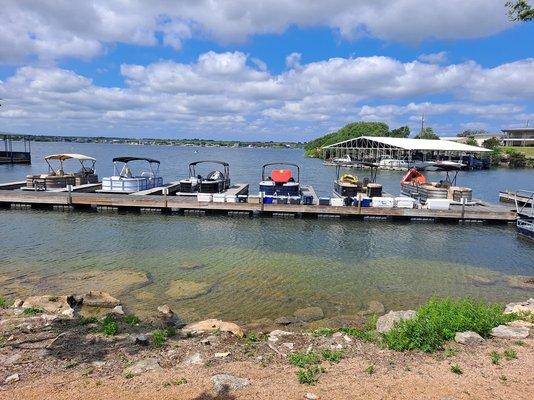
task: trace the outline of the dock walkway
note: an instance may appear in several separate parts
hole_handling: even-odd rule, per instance
[[[442,210],[359,207],[352,206],[338,207],[318,205],[286,204],[223,203],[203,202],[198,202],[196,197],[155,195],[140,196],[113,194],[73,192],[41,192],[9,190],[0,190],[0,205],[6,208],[28,205],[37,208],[52,208],[56,207],[74,209],[78,208],[95,209],[114,208],[118,209],[143,211],[148,209],[164,212],[198,211],[208,213],[246,213],[250,215],[276,215],[280,214],[307,217],[333,216],[359,219],[364,218],[448,221],[475,221],[507,223],[516,221],[516,213],[512,208],[490,204],[470,206],[453,205],[450,210]]]

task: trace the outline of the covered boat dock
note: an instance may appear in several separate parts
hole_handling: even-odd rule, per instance
[[[325,160],[337,159],[348,156],[353,160],[357,160],[375,163],[379,163],[382,160],[387,159],[404,160],[409,162],[433,160],[445,158],[460,158],[463,156],[472,156],[490,152],[491,150],[480,147],[468,145],[461,143],[443,140],[416,139],[410,138],[382,137],[363,136],[351,139],[326,146],[322,148],[322,155]]]

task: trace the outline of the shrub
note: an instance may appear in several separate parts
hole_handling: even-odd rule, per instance
[[[426,304],[419,308],[414,319],[401,321],[395,325],[393,329],[383,336],[386,344],[389,348],[400,351],[418,349],[428,352],[433,352],[439,349],[445,342],[454,338],[456,332],[473,331],[484,337],[488,336],[493,327],[508,322],[516,317],[512,314],[503,314],[502,310],[500,305],[476,301],[469,298],[455,300],[448,298],[443,299],[431,298]]]
[[[490,353],[490,357],[493,365],[498,365],[502,357],[497,351],[493,351]]]
[[[314,336],[324,336],[328,337],[333,335],[336,331],[333,329],[324,327],[315,330],[312,332]]]
[[[304,369],[300,369],[297,374],[297,376],[299,383],[303,384],[314,385],[318,380],[319,374],[323,372],[323,370],[320,366],[316,365],[312,365],[314,366],[308,366],[308,367]]]
[[[288,355],[289,362],[297,367],[304,368],[310,365],[319,364],[320,360],[319,355],[313,351],[309,353],[296,353]]]
[[[463,372],[460,366],[456,364],[455,364],[451,366],[451,371],[456,374],[459,375],[461,375]]]
[[[503,354],[506,359],[507,360],[509,361],[517,358],[517,352],[516,350],[512,348],[507,348],[509,349],[504,350]]]
[[[117,334],[118,330],[118,325],[114,317],[110,315],[108,315],[103,319],[102,324],[101,331],[107,336],[113,336]]]
[[[365,372],[369,374],[370,375],[372,375],[373,374],[375,370],[374,365],[372,365],[368,366],[365,370]]]
[[[34,316],[38,314],[44,313],[45,311],[44,309],[37,307],[32,307],[34,306],[24,309],[23,313],[26,315],[30,316]]]
[[[344,357],[344,352],[342,351],[336,351],[327,349],[323,349],[321,354],[323,358],[323,360],[328,361],[334,363],[339,363]]]

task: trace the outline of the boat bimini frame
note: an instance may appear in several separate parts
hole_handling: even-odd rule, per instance
[[[230,186],[230,180],[229,165],[227,162],[214,160],[201,160],[189,164],[189,178],[180,181],[180,191],[186,193],[193,193],[198,191],[200,193],[221,193],[227,190]],[[196,168],[199,164],[203,164],[205,163],[218,164],[223,167],[223,171],[215,170],[209,173],[205,178],[200,175],[197,175]]]
[[[300,168],[297,164],[286,162],[273,162],[262,165],[262,172],[260,185],[260,191],[265,195],[296,196],[300,196]],[[293,175],[291,168],[277,169],[272,169],[269,175],[266,173],[267,169],[273,166],[287,166],[295,168],[297,172],[296,181]]]

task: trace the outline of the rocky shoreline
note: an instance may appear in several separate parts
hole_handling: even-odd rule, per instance
[[[373,335],[384,335],[400,321],[416,317],[416,310],[386,312],[380,303],[374,301],[361,316],[363,322],[369,315],[367,326],[349,328],[317,327],[312,331],[303,324],[324,320],[321,308],[313,307],[298,310],[291,316],[280,318],[275,321],[276,326],[267,328],[256,324],[241,326],[235,323],[213,319],[187,324],[167,305],[160,305],[152,318],[143,321],[125,312],[119,300],[105,292],[92,291],[82,295],[70,296],[44,295],[15,300],[12,306],[0,310],[0,398],[18,393],[30,393],[34,383],[56,376],[99,386],[105,382],[128,386],[135,382],[170,374],[175,376],[159,383],[172,392],[196,388],[205,396],[183,398],[232,398],[229,393],[242,393],[243,398],[251,398],[250,393],[263,387],[263,379],[246,371],[273,370],[286,375],[287,385],[299,387],[299,398],[323,398],[318,389],[328,377],[339,373],[339,365],[365,361],[368,365],[366,374],[373,375],[374,368],[383,368],[384,362],[418,368],[430,355],[419,352],[393,352],[368,339]],[[479,352],[481,348],[516,346],[528,360],[534,359],[533,333],[534,298],[524,302],[508,304],[502,312],[529,315],[530,320],[516,319],[492,329],[490,338],[486,339],[474,332],[457,332],[453,345],[461,347],[464,354]],[[50,389],[49,398],[59,398],[63,390]],[[320,357],[308,365],[301,359]],[[191,378],[191,370],[203,378]]]

